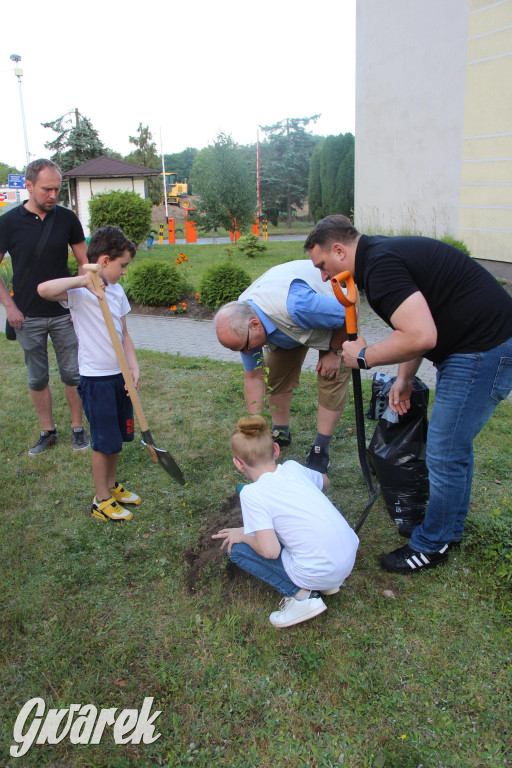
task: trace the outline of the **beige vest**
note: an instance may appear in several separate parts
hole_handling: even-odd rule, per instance
[[[294,340],[303,345],[314,349],[325,350],[329,349],[333,329],[305,329],[296,324],[288,313],[286,306],[290,284],[295,279],[300,279],[307,283],[316,293],[334,297],[330,281],[322,282],[320,270],[314,267],[310,259],[304,259],[289,262],[273,267],[258,278],[239,296],[239,301],[251,300],[265,313],[278,329]]]

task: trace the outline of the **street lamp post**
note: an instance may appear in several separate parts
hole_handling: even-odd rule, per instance
[[[22,90],[22,79],[23,71],[19,64],[21,60],[21,56],[14,54],[10,55],[11,61],[15,62],[14,74],[18,78],[20,102],[21,108],[22,120],[25,144],[26,160],[27,166],[30,162],[30,156],[26,126]]]

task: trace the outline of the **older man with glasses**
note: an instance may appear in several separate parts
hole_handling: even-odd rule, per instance
[[[225,305],[218,312],[215,319],[217,336],[223,346],[240,352],[244,369],[245,399],[249,412],[254,414],[262,411],[266,389],[272,416],[272,434],[275,442],[284,447],[291,444],[291,434],[289,425],[290,407],[293,392],[299,385],[300,373],[307,352],[311,348],[319,350],[318,372],[318,406],[317,433],[306,457],[306,466],[325,474],[330,464],[329,450],[332,436],[346,406],[351,375],[341,356],[342,341],[346,340],[344,307],[335,298],[330,284],[323,282],[319,273],[309,260],[296,260],[271,268],[255,281],[236,301]],[[269,368],[266,382],[265,368]]]

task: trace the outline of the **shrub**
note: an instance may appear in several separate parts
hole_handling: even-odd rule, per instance
[[[181,298],[183,291],[183,281],[174,266],[161,261],[146,260],[130,268],[128,274],[129,293],[131,298],[137,303],[148,306],[156,306],[173,305]]]
[[[3,280],[8,291],[11,292],[12,290],[12,280],[13,276],[12,265],[10,256],[5,256],[3,260],[0,265],[0,273]]]
[[[151,217],[152,207],[151,200],[141,198],[136,192],[115,190],[110,192],[97,194],[89,201],[90,219],[91,228],[95,229],[107,225],[112,225],[121,228],[126,236],[132,240],[137,247],[145,239],[151,227]]]
[[[238,243],[238,247],[247,257],[252,258],[261,253],[265,252],[267,248],[266,244],[260,241],[258,237],[254,234],[249,234],[239,239]]]
[[[69,257],[68,260],[67,265],[70,272],[71,276],[77,276],[78,274],[78,264],[75,258],[73,257]]]
[[[240,294],[251,284],[251,279],[248,273],[244,270],[228,261],[211,267],[204,274],[200,284],[200,294],[203,305],[211,309],[216,309],[226,303],[237,299]]]
[[[441,239],[441,241],[454,247],[466,254],[466,255],[471,256],[471,252],[470,251],[464,242],[464,241],[456,239],[446,233]]]

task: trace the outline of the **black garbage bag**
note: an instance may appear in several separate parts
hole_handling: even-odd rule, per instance
[[[418,378],[414,378],[410,409],[403,417],[393,413],[388,404],[389,391],[395,378],[375,373],[370,412],[373,408],[373,416],[368,413],[368,418],[378,418],[378,422],[368,449],[368,458],[378,480],[388,513],[403,534],[408,534],[423,520],[429,492],[428,475],[426,464],[426,441],[428,425],[427,413],[429,394],[428,387]]]

